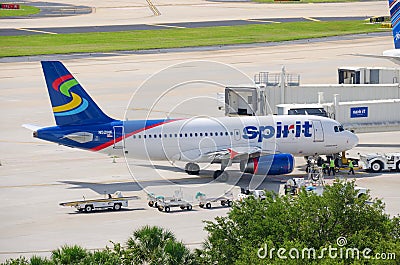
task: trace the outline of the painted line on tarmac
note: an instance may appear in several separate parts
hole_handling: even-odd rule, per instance
[[[52,35],[58,34],[58,33],[46,31],[36,30],[31,29],[19,28],[15,28],[16,30],[25,31],[39,33],[50,34],[54,34]]]
[[[170,25],[158,24],[147,24],[145,25],[154,26],[162,27],[171,28],[175,28],[184,29],[187,27],[177,26]]]
[[[316,19],[309,17],[303,17],[304,19],[316,22],[321,22],[321,20]]]
[[[244,19],[244,21],[257,22],[270,23],[274,23],[278,24],[283,22],[269,20],[255,19]]]

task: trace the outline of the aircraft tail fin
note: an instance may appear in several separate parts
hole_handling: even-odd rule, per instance
[[[391,19],[392,30],[394,41],[395,50],[396,49],[400,49],[400,1],[398,0],[389,0],[390,19]]]
[[[77,81],[61,62],[57,61],[41,61],[42,66],[55,119],[57,125],[61,126],[70,125],[79,125],[104,123],[114,121],[103,112],[91,98]]]

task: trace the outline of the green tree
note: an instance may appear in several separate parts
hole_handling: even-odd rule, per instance
[[[83,262],[83,260],[89,256],[89,252],[85,249],[77,245],[70,246],[66,245],[62,246],[62,247],[52,251],[51,260],[56,264],[61,264],[65,265],[74,264],[78,264]]]
[[[126,258],[125,262],[137,264],[163,264],[167,265],[182,264],[191,264],[194,262],[194,258],[190,251],[182,243],[177,241],[173,233],[160,227],[154,226],[145,226],[133,232],[133,236],[129,238],[126,244]]]
[[[289,253],[295,258],[288,257],[289,251],[293,248],[301,250],[305,248],[315,249],[317,257],[328,247],[337,248],[342,247],[343,241],[338,241],[338,237],[346,241],[344,247],[363,249],[368,248],[372,249],[371,255],[380,252],[394,252],[398,260],[400,256],[399,217],[391,218],[384,212],[384,204],[379,200],[372,200],[369,195],[359,197],[354,187],[354,182],[337,181],[332,185],[326,187],[322,197],[303,189],[296,198],[267,193],[266,199],[261,201],[250,197],[242,202],[235,205],[226,217],[217,217],[214,222],[206,222],[205,230],[209,233],[203,249],[197,251],[198,258],[202,264],[264,264],[268,263],[279,264],[355,264],[366,262],[353,257],[348,258],[344,255],[340,258],[332,259],[325,253],[321,259],[297,259],[295,250]],[[258,251],[266,245],[268,250],[264,258],[258,258]],[[278,248],[286,249],[285,258],[278,257]],[[372,264],[381,264],[377,261],[367,261]],[[397,260],[387,261],[395,264]]]

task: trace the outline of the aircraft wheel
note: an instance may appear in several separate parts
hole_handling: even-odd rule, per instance
[[[213,174],[213,178],[216,179],[224,172],[220,170],[216,170]]]
[[[165,210],[164,208],[165,212],[169,213],[170,211],[170,207],[169,206],[165,206]]]
[[[198,164],[194,163],[187,163],[185,166],[185,172],[190,175],[199,175],[200,170],[200,166]]]
[[[211,203],[208,203],[205,205],[207,209],[210,209],[211,207]]]
[[[180,209],[183,210],[185,209],[185,206],[180,206]]]
[[[228,203],[228,207],[232,207],[233,206],[233,202],[232,201],[228,201],[227,205]]]
[[[162,206],[157,207],[158,210],[162,212],[164,209]]]
[[[371,164],[371,168],[372,172],[377,173],[381,172],[383,167],[382,163],[380,161],[376,161]]]
[[[192,210],[192,205],[189,205],[186,207],[188,211]]]
[[[226,203],[223,199],[221,202],[221,206],[225,206],[225,202]]]
[[[148,204],[149,207],[153,207],[154,206],[154,202],[153,201],[149,201]]]
[[[400,171],[400,161],[399,162],[398,161],[396,165],[396,169],[399,173]]]
[[[199,204],[200,209],[201,208],[204,208],[204,204]]]

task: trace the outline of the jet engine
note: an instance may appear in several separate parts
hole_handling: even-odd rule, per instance
[[[240,170],[245,173],[249,173],[257,175],[274,175],[287,174],[292,172],[294,167],[294,159],[293,155],[289,154],[275,154],[271,155],[262,156],[254,158],[250,158],[246,163],[246,161],[240,162]]]

